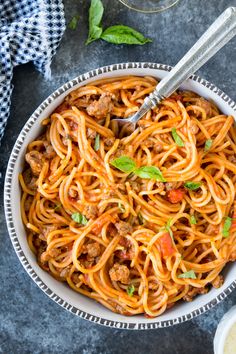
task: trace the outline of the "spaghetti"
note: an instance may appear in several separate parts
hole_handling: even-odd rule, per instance
[[[94,82],[71,92],[51,116],[42,122],[44,129],[42,134],[28,145],[25,169],[19,177],[22,189],[21,209],[22,219],[26,227],[29,246],[36,255],[40,266],[58,280],[67,282],[72,289],[99,302],[111,310],[126,315],[144,314],[149,317],[157,317],[180,300],[191,301],[195,295],[206,293],[211,286],[218,287],[224,282],[221,272],[227,262],[236,260],[235,186],[236,182],[236,134],[233,117],[221,114],[215,105],[192,92],[180,91],[165,99],[139,122],[135,131],[131,135],[118,139],[114,136],[114,128],[110,128],[110,120],[114,117],[126,117],[137,111],[147,95],[154,90],[157,83],[153,77],[119,77]]]

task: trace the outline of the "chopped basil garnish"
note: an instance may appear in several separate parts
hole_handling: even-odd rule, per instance
[[[195,272],[193,270],[189,270],[191,271],[188,271],[179,275],[178,274],[178,278],[189,279],[197,279]]]
[[[54,209],[54,211],[56,211],[60,209],[62,205],[63,204],[60,203],[56,204],[56,205]]]
[[[132,297],[135,290],[135,288],[133,284],[131,285],[129,285],[126,290],[128,295],[131,297]]]
[[[104,10],[104,8],[101,0],[91,0],[91,4],[89,10],[89,31],[88,38],[86,42],[86,44],[88,44],[95,40],[100,38],[103,30],[102,31],[101,22]]]
[[[205,143],[204,151],[206,152],[210,150],[211,147],[213,142],[212,141],[211,139],[207,139]]]
[[[227,216],[225,219],[222,231],[223,238],[224,237],[226,238],[229,237],[229,233],[232,223],[232,218],[231,218]]]
[[[195,225],[196,223],[197,225],[197,221],[194,215],[191,215],[190,218],[190,223]]]
[[[125,211],[125,209],[123,205],[122,206],[122,202],[121,204],[119,201],[118,206],[122,213],[126,212]]]
[[[85,225],[89,222],[88,221],[85,216],[80,213],[76,212],[77,213],[73,213],[71,216],[72,219],[79,224]]]
[[[71,20],[68,25],[68,29],[69,28],[72,30],[76,30],[78,24],[79,16],[77,15],[78,16],[73,16]]]
[[[94,149],[96,151],[98,151],[100,147],[100,136],[98,133],[95,138]]]
[[[196,190],[201,186],[201,182],[186,182],[184,185],[185,188],[192,190]]]
[[[180,136],[178,134],[176,130],[176,128],[172,128],[171,133],[172,131],[172,136],[176,144],[180,147],[184,147],[184,143]]]
[[[169,233],[172,239],[173,242],[174,240],[173,232],[171,228],[171,223],[172,219],[169,219],[166,224],[165,226],[165,230]]]
[[[107,27],[109,28],[105,29],[101,36],[101,39],[114,44],[125,44],[132,45],[130,44],[142,45],[153,41],[150,39],[146,38],[139,32],[130,27],[122,25],[114,25],[116,26]]]
[[[114,159],[111,163],[111,165],[115,167],[123,172],[129,173],[133,172],[136,168],[136,163],[130,158],[126,156],[121,156],[121,157]]]
[[[142,225],[144,224],[144,220],[142,215],[139,211],[138,216],[139,224]]]
[[[135,161],[130,158],[126,156],[121,156],[121,157],[114,159],[110,164],[123,172],[129,173],[133,172],[133,173],[141,178],[148,179],[153,179],[158,181],[165,182],[166,181],[162,174],[162,172],[157,167],[153,166],[143,166],[139,168],[136,168],[136,164]]]

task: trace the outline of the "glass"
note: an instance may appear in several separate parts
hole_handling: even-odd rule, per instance
[[[159,12],[167,9],[175,5],[179,0],[118,0],[130,9],[145,13],[150,13]]]

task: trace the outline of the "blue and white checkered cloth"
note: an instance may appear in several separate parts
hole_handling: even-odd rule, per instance
[[[3,135],[9,114],[11,95],[13,87],[11,83],[13,72],[13,68],[18,65],[32,61],[37,69],[44,74],[46,78],[50,78],[50,66],[52,58],[55,53],[65,29],[65,23],[63,5],[62,0],[0,0],[0,142]]]

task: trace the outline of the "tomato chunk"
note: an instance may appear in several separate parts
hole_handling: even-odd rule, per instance
[[[186,192],[182,189],[172,189],[167,192],[167,197],[169,201],[173,204],[175,204],[181,202],[183,200],[185,193]]]
[[[175,251],[174,247],[173,246],[173,242],[171,237],[169,233],[167,232],[168,233],[164,233],[159,239],[159,241],[161,249],[162,256],[165,257],[171,256]]]

